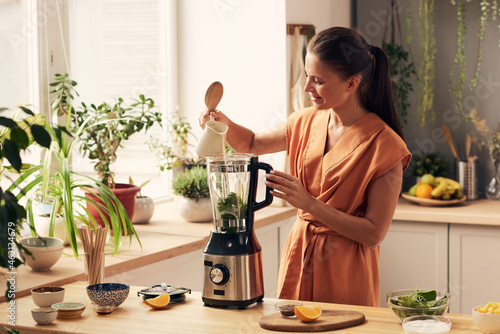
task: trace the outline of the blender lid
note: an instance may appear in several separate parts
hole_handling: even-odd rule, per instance
[[[155,285],[150,288],[143,289],[138,291],[137,294],[139,297],[142,296],[144,300],[157,297],[160,295],[167,293],[171,296],[170,303],[174,303],[179,302],[185,299],[185,293],[191,293],[191,289],[180,287],[175,287],[165,284],[167,283],[162,283],[158,285]]]

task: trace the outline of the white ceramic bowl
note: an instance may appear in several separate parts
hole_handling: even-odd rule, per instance
[[[43,287],[35,288],[31,290],[32,298],[35,304],[40,307],[49,307],[53,304],[61,302],[64,300],[65,289],[61,287],[50,286],[48,287]]]
[[[19,243],[32,254],[28,255],[23,249],[21,253],[24,258],[26,264],[35,271],[47,271],[59,260],[63,252],[63,240],[52,237],[30,237],[21,239]]]
[[[36,308],[31,311],[33,319],[40,325],[48,325],[52,323],[56,318],[58,314],[58,310],[54,308],[50,307],[43,307],[39,308]]]
[[[451,320],[445,316],[423,315],[418,315],[405,318],[402,323],[403,328],[406,334],[419,334],[423,333],[434,334],[446,334],[450,332],[451,326]]]
[[[474,322],[476,326],[478,326],[483,333],[500,334],[500,314],[496,314],[482,313],[477,311],[478,308],[485,306],[486,305],[475,306],[472,310],[472,317]]]

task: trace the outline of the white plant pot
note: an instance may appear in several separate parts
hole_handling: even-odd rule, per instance
[[[208,222],[212,221],[212,207],[210,198],[203,198],[196,200],[185,197],[178,197],[178,208],[181,215],[186,221],[191,222]]]
[[[148,223],[153,215],[154,211],[154,203],[151,197],[137,197],[135,203],[135,207],[134,214],[132,220],[132,224],[143,224]]]
[[[45,237],[49,237],[50,221],[50,217],[43,216],[39,215],[34,215],[34,222],[35,228],[39,236]],[[65,245],[69,245],[69,237],[67,231],[65,219],[60,217],[61,218],[55,218],[54,223],[54,232],[53,237],[57,238],[62,239]]]

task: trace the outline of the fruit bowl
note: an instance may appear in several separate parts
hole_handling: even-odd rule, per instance
[[[446,200],[438,199],[433,199],[421,198],[409,195],[409,194],[410,193],[406,192],[401,194],[402,197],[414,203],[424,206],[450,206],[458,204],[463,202],[467,199],[465,195],[464,195],[459,199]]]
[[[482,333],[500,334],[500,314],[496,314],[484,313],[479,312],[478,309],[484,307],[484,305],[475,306],[472,310],[472,318],[475,325],[478,326]]]
[[[433,315],[440,316],[447,312],[450,302],[448,293],[441,291],[436,291],[436,296],[435,300],[429,301],[420,301],[420,302],[404,300],[403,298],[417,292],[430,291],[428,290],[402,289],[404,290],[396,290],[387,294],[387,304],[390,309],[397,320],[402,323],[404,319],[411,316],[424,315]]]

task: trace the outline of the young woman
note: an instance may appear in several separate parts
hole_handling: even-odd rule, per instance
[[[298,209],[297,219],[287,239],[280,266],[278,298],[375,306],[380,306],[379,278],[379,246],[386,234],[393,216],[400,191],[403,171],[407,168],[411,156],[405,144],[397,116],[389,77],[387,56],[382,49],[369,45],[357,31],[347,28],[335,27],[320,32],[309,42],[305,64],[307,82],[304,90],[310,94],[314,106],[292,114],[284,124],[262,132],[256,133],[233,122],[220,111],[206,110],[199,115],[200,126],[204,127],[210,116],[228,125],[227,141],[236,151],[252,153],[258,155],[286,150],[289,156],[290,174],[274,170],[266,176],[266,184],[273,189],[273,195],[283,199]]]

